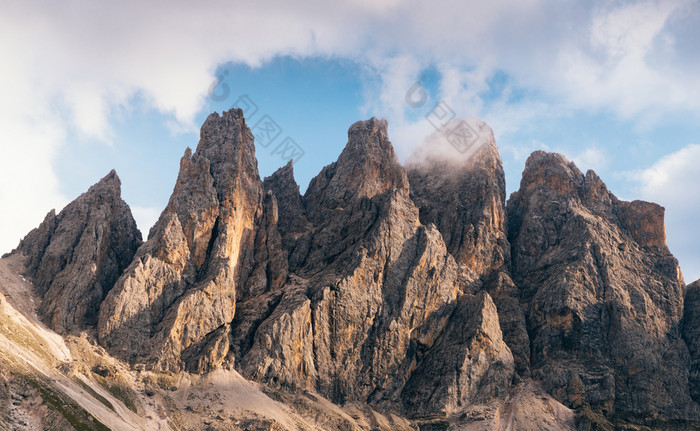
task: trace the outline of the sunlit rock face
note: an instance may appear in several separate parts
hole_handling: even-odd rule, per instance
[[[511,352],[502,340],[496,309],[487,293],[477,297],[463,291],[459,282],[459,266],[449,252],[437,227],[422,225],[417,207],[411,198],[408,178],[387,137],[387,122],[374,119],[354,124],[348,131],[348,143],[336,162],[324,168],[312,181],[303,197],[298,197],[298,187],[291,181],[291,166],[286,166],[265,181],[266,187],[278,197],[279,224],[293,274],[282,288],[242,302],[233,324],[237,364],[248,377],[283,386],[316,390],[337,402],[359,401],[411,412],[412,416],[452,412],[477,400],[482,401],[504,394],[510,386],[514,370]],[[445,371],[439,392],[429,393],[419,389],[431,374]],[[475,326],[472,332],[461,331],[464,324]],[[257,327],[249,322],[256,318],[261,320]]]
[[[142,246],[101,307],[98,331],[100,342],[118,356],[133,362],[144,362],[158,369],[176,371],[184,369],[201,372],[218,367],[228,352],[230,324],[234,317],[237,291],[252,271],[255,264],[254,247],[259,223],[264,221],[262,184],[258,174],[252,135],[240,110],[232,110],[221,115],[211,114],[202,127],[199,145],[194,153],[188,149],[182,159],[176,185],[168,205],[151,231],[148,241]]]

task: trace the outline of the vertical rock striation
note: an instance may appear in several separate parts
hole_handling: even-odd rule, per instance
[[[470,423],[477,417],[511,425],[514,408],[566,413],[566,418],[552,419],[550,429],[571,421],[574,414],[545,396],[530,404],[542,388],[566,406],[584,413],[581,427],[624,422],[655,425],[699,419],[700,375],[698,338],[700,293],[696,282],[685,290],[678,265],[666,246],[662,208],[652,203],[619,201],[592,170],[583,174],[561,155],[536,152],[528,160],[519,189],[506,204],[503,166],[490,127],[472,123],[481,136],[465,157],[421,148],[403,168],[393,150],[384,120],[359,121],[349,128],[347,144],[336,162],[324,167],[301,197],[291,162],[261,182],[258,172],[253,137],[239,109],[208,116],[195,152],[187,148],[170,201],[143,245],[128,207],[119,196],[119,180],[113,172],[57,215],[53,211],[14,251],[26,255],[26,268],[43,297],[40,311],[53,328],[63,333],[96,324],[99,342],[117,357],[157,370],[205,373],[222,366],[234,367],[247,377],[280,388],[315,391],[337,403],[359,403],[433,424]],[[537,427],[538,419],[527,418],[528,427]]]
[[[232,324],[234,335],[237,366],[250,378],[286,387],[313,389],[337,402],[359,401],[392,409],[408,408],[414,416],[448,413],[476,399],[489,399],[507,391],[513,374],[513,357],[501,338],[496,311],[487,293],[478,298],[463,294],[458,285],[458,266],[446,248],[440,232],[434,227],[421,225],[418,212],[410,196],[408,178],[388,139],[386,121],[373,119],[356,123],[349,129],[347,145],[336,162],[326,167],[312,181],[304,197],[300,198],[288,165],[266,180],[265,187],[276,196],[279,207],[279,231],[288,253],[291,276],[281,289],[264,293],[243,303]],[[427,397],[416,392],[421,373],[439,362],[443,368],[456,370],[444,379],[444,390]],[[471,318],[485,329],[467,333],[459,329]],[[496,376],[490,387],[483,389],[484,375]],[[470,317],[470,313],[485,317],[481,319]]]
[[[461,157],[456,148],[444,155],[447,150],[428,152],[420,146],[407,161],[407,169],[411,190],[411,196],[419,209],[421,222],[426,225],[433,223],[440,231],[450,252],[469,281],[487,276],[496,270],[505,269],[510,263],[510,246],[507,239],[505,202],[506,192],[504,171],[492,131],[485,123],[480,123],[479,129],[484,137],[480,147],[473,152],[470,157]]]
[[[234,317],[237,291],[252,271],[256,241],[256,224],[263,220],[263,194],[254,153],[253,137],[240,110],[231,110],[222,115],[210,114],[202,128],[200,141],[194,154],[188,149],[182,159],[178,178],[170,201],[152,230],[148,240],[139,250],[130,266],[120,278],[102,305],[99,320],[99,341],[113,353],[132,362],[145,362],[158,369],[176,371],[186,368],[200,373],[218,367],[228,352],[229,324]]]
[[[685,303],[683,329],[683,336],[688,348],[690,356],[690,364],[689,387],[691,396],[695,402],[700,402],[700,279],[687,286],[685,297]]]

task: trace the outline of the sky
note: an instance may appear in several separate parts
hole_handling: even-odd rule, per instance
[[[184,148],[197,146],[199,127],[210,112],[244,107],[248,124],[269,133],[255,143],[261,176],[268,176],[294,155],[296,179],[303,191],[323,166],[335,160],[347,142],[347,129],[353,122],[376,116],[388,119],[390,138],[402,160],[434,130],[430,120],[437,107],[456,116],[480,118],[493,128],[505,168],[508,193],[516,191],[527,156],[535,150],[557,151],[574,161],[581,170],[594,169],[620,199],[653,201],[665,206],[669,248],[679,260],[687,283],[700,278],[700,87],[700,4],[699,0],[611,1],[526,0],[519,2],[361,0],[329,1],[79,2],[0,1],[0,253],[11,250],[53,208],[60,209],[114,168],[122,179],[122,193],[145,237],[170,197]]]

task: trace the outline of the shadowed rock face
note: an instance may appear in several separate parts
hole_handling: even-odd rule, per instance
[[[308,234],[313,227],[307,218],[299,188],[294,178],[292,160],[286,165],[279,169],[269,177],[265,178],[263,184],[264,190],[274,196],[278,207],[278,215],[277,229],[280,234],[283,248],[287,252],[290,270],[297,269],[305,258],[303,247],[297,247],[297,243],[304,235],[308,242]],[[293,253],[296,248],[298,253]]]
[[[690,392],[692,397],[696,402],[700,402],[700,279],[687,286],[685,297],[685,303],[683,333],[690,355],[690,373],[689,378]]]
[[[476,295],[461,295],[446,326],[415,372],[411,376],[402,393],[403,401],[407,411],[425,413],[443,411],[450,413],[460,410],[470,405],[486,403],[494,399],[503,398],[508,394],[514,369],[513,358],[506,344],[502,339],[496,307],[488,294],[483,292]]]
[[[526,311],[532,349],[531,362],[536,377],[552,395],[570,407],[584,407],[622,417],[698,418],[698,412],[688,393],[687,349],[680,336],[680,325],[683,312],[683,282],[677,262],[665,245],[662,208],[649,202],[620,202],[591,170],[584,175],[561,155],[536,152],[528,159],[519,190],[508,201],[509,238],[512,245],[512,273]]]
[[[459,267],[460,283],[464,290],[475,292],[487,290],[497,305],[503,336],[513,353],[519,374],[524,377],[529,376],[529,341],[523,312],[519,304],[517,289],[509,277],[510,267],[510,245],[507,238],[505,196],[505,178],[501,160],[492,131],[485,123],[481,122],[473,127],[480,132],[480,147],[474,150],[470,157],[463,157],[452,147],[447,157],[439,147],[432,154],[422,147],[418,147],[407,163],[407,170],[411,191],[411,197],[420,211],[420,220],[423,225],[435,224],[445,241],[448,251],[454,258]]]
[[[450,159],[440,153],[426,155],[420,146],[406,164],[411,190],[411,196],[419,209],[421,222],[426,225],[432,223],[440,230],[449,251],[459,265],[466,278],[470,281],[483,277],[510,264],[510,247],[506,234],[505,179],[501,160],[491,129],[482,123],[483,133],[487,138],[479,150],[468,159]]]
[[[49,327],[60,333],[65,333],[96,325],[99,306],[125,267],[128,266],[141,242],[141,236],[128,206],[121,198],[120,180],[115,172],[111,171],[108,175],[63,209],[58,215],[52,210],[39,227],[28,234],[13,253],[20,253],[26,256],[25,267],[26,275],[33,280],[37,291],[43,297],[39,312]]]

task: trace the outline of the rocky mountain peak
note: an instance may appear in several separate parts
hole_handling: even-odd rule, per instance
[[[401,164],[388,138],[387,121],[374,118],[369,120],[357,122],[350,127],[348,133],[348,142],[337,161],[325,167],[311,182],[305,195],[307,206],[311,208],[310,213],[315,213],[322,208],[341,208],[361,198],[370,198],[396,188],[401,193],[408,194],[409,188],[405,170]]]
[[[348,130],[348,144],[346,148],[348,151],[362,153],[379,151],[388,154],[393,154],[393,147],[389,145],[388,134],[388,122],[384,119],[378,119],[373,116],[370,120],[359,121],[350,126]]]
[[[580,188],[583,184],[584,176],[574,163],[569,161],[566,157],[560,154],[541,151],[535,151],[527,159],[520,186],[520,191],[531,191],[540,188],[561,195],[566,195],[577,196]]]
[[[209,115],[200,131],[200,140],[195,154],[208,160],[210,165],[210,171],[219,199],[223,201],[229,201],[233,199],[232,192],[236,189],[246,194],[246,199],[253,199],[254,195],[260,193],[260,181],[255,154],[254,136],[246,124],[242,109],[232,109],[221,114],[215,113]]]
[[[247,142],[237,137],[242,133],[249,132],[241,109],[232,109],[221,114],[215,112],[209,115],[200,129],[200,140],[196,149],[199,154],[212,156],[212,159],[223,158],[229,155],[232,150],[239,146],[249,151],[253,142]]]
[[[277,169],[273,174],[282,180],[286,180],[291,182],[292,184],[296,185],[296,182],[294,178],[294,162],[291,158],[285,165]],[[298,184],[296,187],[298,188]]]
[[[529,342],[524,316],[519,304],[518,291],[509,277],[510,265],[510,246],[506,232],[505,177],[501,160],[491,128],[481,121],[470,119],[473,129],[481,132],[471,152],[463,155],[441,135],[433,135],[422,145],[416,148],[407,163],[407,172],[411,189],[411,198],[419,209],[421,223],[425,225],[434,224],[440,232],[449,252],[458,264],[460,271],[460,283],[466,291],[488,291],[499,309],[499,318],[504,339],[514,355],[518,374],[528,376]]]
[[[262,183],[258,173],[253,136],[246,124],[241,109],[233,109],[222,114],[212,113],[202,126],[199,143],[194,153],[188,148],[182,158],[177,181],[169,202],[153,229],[149,239],[103,303],[100,311],[99,332],[101,342],[115,353],[131,361],[147,361],[161,369],[181,370],[189,360],[192,351],[200,352],[212,343],[220,346],[222,337],[228,337],[228,325],[234,316],[236,291],[247,276],[256,233],[256,226],[263,213]],[[194,362],[196,370],[206,369],[223,360],[224,351]]]
[[[103,299],[112,288],[123,269],[127,267],[141,243],[141,236],[128,206],[121,198],[121,181],[113,169],[112,171],[66,207],[57,216],[55,210],[50,211],[40,226],[29,233],[14,252],[26,255],[25,266],[27,275],[34,281],[37,292],[44,296],[39,312],[51,328],[62,333],[83,329],[97,324],[97,312]]]
[[[406,167],[412,169],[431,170],[441,172],[442,177],[459,176],[466,170],[478,166],[494,169],[502,165],[500,155],[492,128],[486,123],[478,119],[465,117],[454,119],[442,128],[433,132],[414,148],[406,162]]]
[[[583,407],[602,412],[618,411],[618,415],[642,415],[663,411],[667,418],[682,417],[698,417],[698,407],[691,401],[682,368],[685,345],[678,342],[680,322],[683,311],[683,283],[677,263],[666,247],[663,231],[663,208],[644,202],[624,202],[616,198],[594,172],[588,171],[585,176],[562,155],[536,151],[527,161],[519,192],[512,194],[507,204],[513,280],[520,290],[527,319],[532,349],[531,358],[533,373],[558,400],[573,408]]]
[[[630,202],[621,201],[612,194],[599,176],[593,170],[588,170],[585,175],[571,162],[561,154],[536,151],[528,159],[522,177],[520,190],[512,196],[514,221],[516,224],[519,219],[515,210],[519,203],[518,195],[539,196],[535,201],[539,201],[555,195],[579,201],[589,210],[599,214],[604,214],[611,219],[616,219],[623,229],[641,246],[666,248],[664,216],[664,208],[656,204],[637,200]]]
[[[290,251],[298,238],[310,230],[310,225],[306,217],[305,209],[303,205],[299,187],[294,178],[293,163],[291,159],[287,164],[276,171],[270,176],[265,178],[263,184],[264,190],[271,193],[275,196],[278,208],[278,212],[279,216],[277,228],[282,236],[283,246]]]
[[[386,121],[374,118],[353,124],[338,160],[322,169],[301,197],[291,161],[261,182],[258,172],[253,136],[240,109],[208,116],[195,151],[187,148],[168,204],[143,245],[128,207],[120,198],[120,180],[113,171],[59,213],[53,211],[21,243],[15,253],[24,254],[27,272],[42,296],[40,312],[53,329],[64,332],[96,325],[99,343],[120,360],[123,372],[176,372],[174,380],[192,385],[235,371],[264,385],[290,408],[303,410],[323,429],[353,428],[359,411],[374,418],[357,429],[615,429],[681,429],[700,418],[700,283],[684,287],[678,264],[665,245],[664,208],[648,202],[618,200],[593,170],[584,174],[561,154],[536,152],[528,159],[518,191],[505,203],[505,175],[493,132],[487,124],[471,118],[450,126],[469,127],[459,143],[444,130],[435,132],[402,167],[389,140]],[[205,404],[226,398],[220,391],[241,391],[216,383],[205,396],[162,394],[177,403],[199,397]],[[312,411],[321,406],[351,413],[337,427]]]
[[[120,194],[121,192],[121,181],[119,177],[116,172],[113,168],[109,173],[89,189],[92,189],[104,187],[105,189],[109,189],[115,191]]]
[[[656,247],[668,250],[666,242],[665,221],[665,208],[657,204],[638,200],[630,202],[618,201],[616,206],[618,216],[621,222],[638,244],[647,247]]]
[[[441,233],[449,251],[471,279],[485,276],[510,261],[510,253],[505,224],[505,177],[501,160],[491,129],[484,123],[480,122],[480,128],[486,138],[468,157],[464,157],[452,146],[432,148],[435,152],[426,152],[429,148],[427,144],[419,146],[409,158],[407,168],[411,191],[411,197],[419,209],[421,224],[434,223]]]

